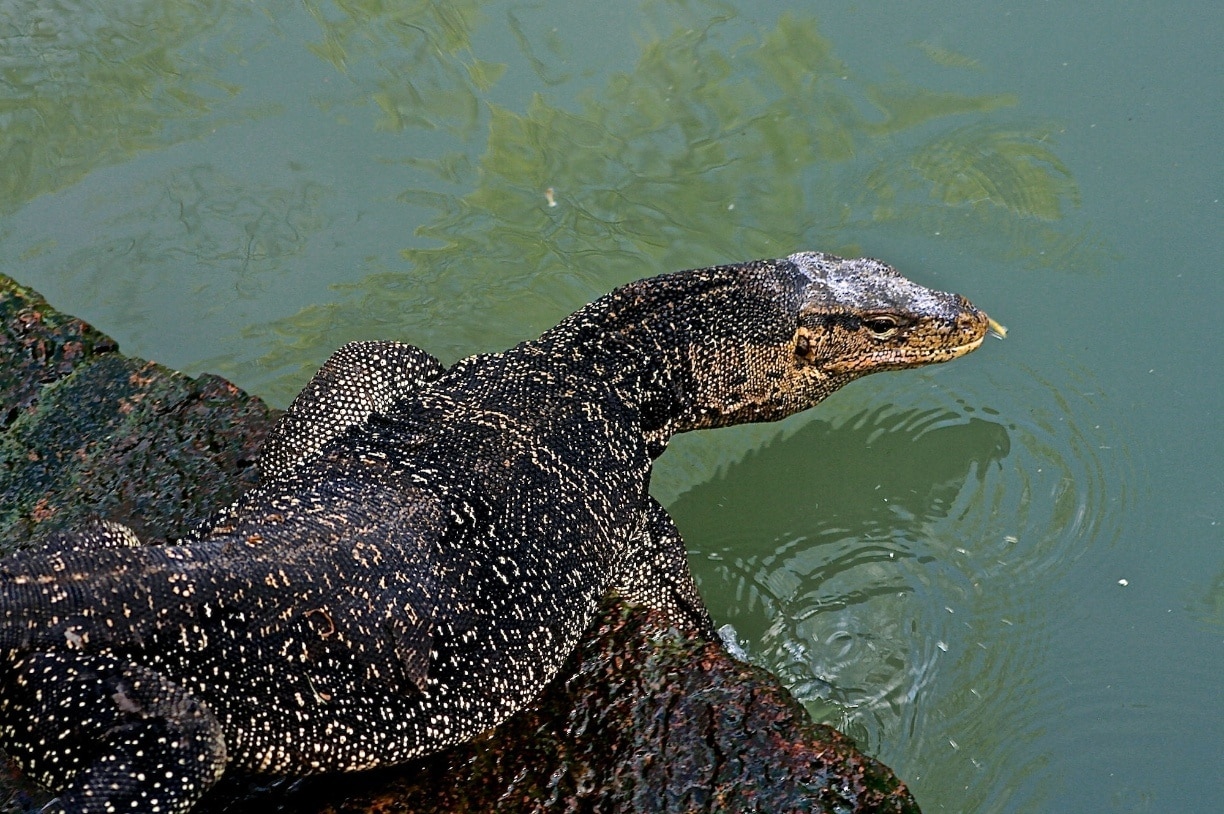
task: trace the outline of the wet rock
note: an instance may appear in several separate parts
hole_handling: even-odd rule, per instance
[[[535,705],[470,743],[400,767],[355,775],[328,776],[267,784],[229,776],[200,807],[213,812],[702,812],[918,812],[912,797],[887,767],[859,752],[847,737],[814,722],[772,675],[729,657],[721,646],[663,626],[653,613],[609,598],[591,633]],[[215,376],[190,378],[150,362],[121,356],[114,342],[81,321],[55,312],[37,294],[0,275],[0,555],[95,515],[124,522],[148,539],[174,538],[204,514],[233,500],[256,482],[256,453],[277,414],[262,402]],[[47,798],[9,772],[0,772],[0,811],[25,811]]]
[[[401,768],[351,777],[335,776],[300,781],[285,789],[228,798],[212,810],[233,812],[304,811],[332,814],[422,812],[918,812],[912,798],[887,768],[857,751],[849,739],[829,727],[813,724],[802,707],[766,671],[729,658],[719,645],[703,643],[679,631],[661,629],[653,613],[610,600],[585,642],[535,706],[469,744]]]
[[[38,295],[0,275],[0,444],[0,555],[96,514],[129,524],[144,538],[174,537],[186,531],[197,517],[231,501],[255,484],[257,452],[276,415],[267,405],[216,376],[187,377],[154,363],[119,355],[115,342],[79,320],[58,314]]]

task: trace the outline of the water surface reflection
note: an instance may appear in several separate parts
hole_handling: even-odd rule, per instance
[[[733,623],[753,659],[776,671],[815,715],[845,730],[916,781],[935,780],[941,788],[971,788],[976,810],[1039,804],[1040,789],[1017,789],[1015,784],[1049,759],[1032,748],[1053,707],[1097,703],[1090,698],[1066,697],[1044,668],[1051,624],[1045,605],[1062,569],[1093,547],[1113,545],[1128,496],[1129,469],[1125,455],[1102,455],[1101,427],[1077,425],[1070,416],[1093,416],[1084,399],[1031,376],[1008,383],[1005,410],[994,408],[1000,397],[988,380],[971,382],[971,390],[913,389],[901,396],[905,383],[893,384],[899,401],[930,406],[898,407],[891,402],[844,417],[809,422],[790,436],[769,444],[680,496],[671,508],[689,545],[694,571],[720,622]]]

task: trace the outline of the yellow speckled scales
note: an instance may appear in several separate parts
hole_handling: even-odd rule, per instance
[[[961,297],[916,286],[881,262],[808,252],[784,258],[685,271],[631,283],[584,307],[538,338],[501,353],[468,357],[446,369],[418,348],[393,342],[354,343],[338,351],[297,399],[266,444],[260,485],[172,546],[132,546],[136,535],[113,523],[98,523],[0,563],[0,743],[33,777],[61,794],[51,810],[187,811],[229,766],[278,775],[354,770],[404,761],[470,738],[530,703],[574,649],[609,589],[656,607],[699,635],[712,635],[712,624],[688,572],[683,543],[665,510],[647,494],[652,463],[676,432],[783,418],[814,405],[846,383],[869,373],[946,361],[971,351],[996,324]]]

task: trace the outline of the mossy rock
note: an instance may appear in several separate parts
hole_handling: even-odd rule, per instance
[[[859,752],[847,737],[815,722],[771,674],[731,658],[719,645],[664,626],[652,612],[610,598],[580,647],[535,705],[467,744],[403,766],[356,775],[330,776],[265,784],[228,776],[199,807],[212,812],[716,812],[918,812],[911,795],[887,767]],[[153,363],[120,355],[114,342],[78,319],[56,313],[37,294],[0,275],[0,555],[34,544],[38,538],[95,516],[118,520],[152,541],[172,539],[255,484],[257,452],[276,415],[267,405],[216,376],[188,377]],[[29,811],[46,797],[8,772],[0,772],[0,811]]]

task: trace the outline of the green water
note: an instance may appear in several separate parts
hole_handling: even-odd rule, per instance
[[[795,2],[275,2],[263,3],[16,0],[0,5],[0,268],[118,339],[125,350],[195,373],[210,369],[282,405],[335,346],[353,338],[404,338],[449,360],[530,337],[612,285],[662,271],[816,248],[884,257],[919,282],[964,293],[1011,329],[1010,337],[946,367],[881,376],[854,384],[812,413],[781,424],[680,438],[661,463],[655,486],[686,534],[694,567],[716,619],[734,625],[752,657],[778,672],[817,716],[843,728],[899,772],[927,811],[1218,811],[1224,788],[1224,550],[1219,313],[1224,300],[1224,165],[1224,13],[1215,2],[999,5],[958,0],[814,6]]]

